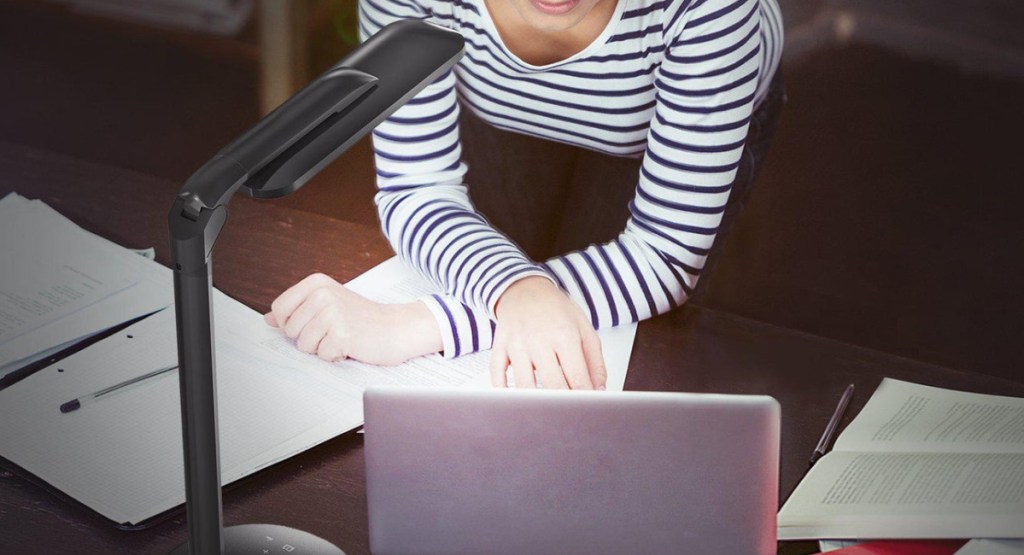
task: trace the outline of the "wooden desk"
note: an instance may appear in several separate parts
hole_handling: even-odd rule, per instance
[[[965,373],[905,359],[695,306],[688,306],[640,325],[625,388],[647,390],[769,394],[782,404],[781,495],[784,500],[802,478],[809,457],[846,383],[854,382],[858,388],[844,425],[859,411],[884,376],[939,386],[979,392],[1024,396],[1024,383]],[[270,202],[238,197],[231,202],[229,219],[213,257],[215,285],[257,310],[264,311],[280,291],[313,271],[322,271],[346,281],[392,255],[379,230],[280,207]],[[328,539],[351,555],[369,552],[362,438],[350,432],[229,487],[223,499],[226,525],[263,522],[298,527]],[[14,190],[27,197],[40,198],[85,228],[129,247],[156,246],[157,260],[167,265],[166,214],[180,185],[119,169],[95,165],[36,150],[0,143],[0,196]],[[183,515],[140,532],[125,532],[75,502],[63,501],[12,474],[0,473],[0,551],[15,553],[165,553],[187,538]],[[814,543],[782,544],[781,553],[814,553]]]

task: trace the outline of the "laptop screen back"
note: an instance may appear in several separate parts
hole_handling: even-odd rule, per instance
[[[776,552],[776,514],[778,503],[779,405],[769,397],[637,392],[605,392],[390,388],[368,390],[365,395],[365,445],[371,550],[375,553],[557,554],[636,553],[694,553],[767,554]]]

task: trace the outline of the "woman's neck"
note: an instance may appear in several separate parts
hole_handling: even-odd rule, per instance
[[[551,64],[568,58],[587,48],[605,29],[613,16],[618,0],[603,0],[596,5],[585,18],[571,28],[562,31],[552,32],[537,29],[528,25],[515,9],[507,2],[500,0],[484,0],[504,44],[513,54],[526,63],[539,66]]]

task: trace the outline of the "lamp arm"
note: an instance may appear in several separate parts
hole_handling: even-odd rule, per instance
[[[224,545],[217,417],[211,263],[212,249],[226,221],[228,201],[245,181],[333,115],[341,113],[368,93],[378,79],[360,71],[346,68],[334,68],[263,119],[247,132],[223,149],[190,177],[174,202],[169,217],[178,344],[179,380],[185,465],[186,503],[189,533],[189,548],[192,553],[224,553]]]
[[[189,548],[191,553],[224,553],[217,414],[210,250],[225,221],[227,209],[223,206],[201,210],[196,220],[188,219],[179,207],[186,199],[178,198],[170,221],[172,258],[175,269],[173,273],[181,407]]]
[[[208,554],[225,553],[218,442],[211,260],[213,247],[227,219],[227,203],[242,185],[255,197],[272,198],[293,192],[386,117],[455,64],[463,48],[462,36],[415,19],[390,24],[219,152],[188,179],[174,201],[168,219],[174,284],[186,493],[189,541],[173,553]],[[271,526],[275,534],[290,534],[306,545],[322,544],[336,552],[341,551],[316,537],[291,529],[266,525],[245,525],[228,528],[228,550],[262,539]]]

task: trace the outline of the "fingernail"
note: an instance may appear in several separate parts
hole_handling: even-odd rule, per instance
[[[606,386],[602,384],[603,385],[599,385],[598,388],[599,391],[603,391],[606,390]]]

